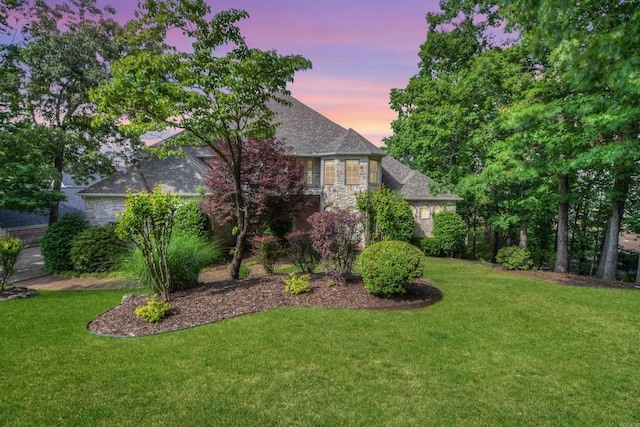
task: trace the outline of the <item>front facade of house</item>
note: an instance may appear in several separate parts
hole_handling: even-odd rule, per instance
[[[431,236],[432,214],[444,208],[454,210],[459,197],[449,193],[432,196],[429,190],[430,178],[409,168],[392,158],[352,129],[345,129],[293,98],[288,96],[290,107],[274,103],[269,106],[276,114],[277,129],[276,138],[282,139],[291,150],[291,154],[304,166],[304,182],[312,202],[305,218],[314,212],[338,209],[356,209],[356,195],[370,189],[374,189],[381,185],[391,189],[400,191],[413,208],[416,222],[416,237]],[[206,160],[212,156],[207,148],[185,148],[185,158],[176,156],[163,159],[148,158],[93,185],[80,193],[85,200],[86,216],[91,224],[106,224],[115,220],[115,214],[123,210],[127,191],[135,192],[152,189],[154,185],[162,183],[164,190],[174,192],[185,198],[194,197],[197,193],[197,188],[204,185],[209,167]],[[296,228],[302,229],[307,228],[303,217],[296,220]]]

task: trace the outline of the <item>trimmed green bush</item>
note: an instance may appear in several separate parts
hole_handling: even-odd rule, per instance
[[[460,252],[464,243],[468,229],[467,225],[460,215],[447,209],[445,209],[433,215],[433,235],[440,240],[440,249],[445,252],[449,258]]]
[[[221,251],[212,243],[190,235],[177,234],[172,237],[169,245],[167,258],[170,276],[169,292],[190,288],[198,284],[199,273],[205,266],[210,265],[221,256]],[[150,275],[144,259],[139,249],[130,252],[118,266],[118,269],[133,275],[146,287],[153,289],[154,283]]]
[[[78,272],[85,273],[103,272],[108,270],[114,265],[115,261],[125,253],[127,249],[126,243],[119,239],[115,232],[115,225],[109,225],[89,227],[77,235],[73,241],[70,252],[71,261],[73,265],[73,269]]]
[[[5,289],[9,279],[15,271],[15,267],[18,258],[24,247],[20,239],[8,236],[0,237],[0,267],[2,267],[2,271],[0,277],[0,289]]]
[[[152,323],[157,323],[164,319],[168,313],[171,308],[170,304],[168,302],[157,299],[158,295],[154,294],[151,298],[147,300],[147,304],[143,306],[138,306],[135,310],[136,316],[144,321]]]
[[[44,269],[51,273],[56,273],[73,270],[73,264],[70,255],[70,253],[75,237],[88,228],[88,223],[80,213],[74,213],[63,216],[58,222],[51,225],[45,233],[42,241],[40,250],[44,258]]]
[[[189,200],[178,207],[175,213],[174,219],[173,232],[181,234],[190,234],[205,240],[211,240],[212,236],[211,223],[207,215],[201,212],[199,205],[201,201],[199,197],[198,199]]]
[[[398,294],[406,292],[406,285],[410,284],[413,278],[420,277],[424,268],[424,255],[418,248],[408,243],[400,241],[382,241],[368,247],[363,251],[360,257],[360,267],[365,288],[370,294],[379,295]]]
[[[289,279],[284,279],[285,285],[285,291],[289,293],[295,295],[312,291],[309,286],[310,275],[306,274],[298,276],[292,272]]]
[[[425,237],[423,238],[417,239],[414,245],[420,248],[426,257],[427,256],[436,257],[440,256],[442,252],[439,238],[431,237]]]
[[[531,255],[528,249],[515,246],[511,246],[509,247],[504,247],[499,250],[496,256],[496,262],[501,265],[504,269],[511,270],[530,270],[533,266],[533,262],[531,258]]]

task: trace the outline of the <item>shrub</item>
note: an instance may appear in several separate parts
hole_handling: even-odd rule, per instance
[[[140,192],[136,194],[127,194],[124,211],[120,216],[120,221],[116,228],[116,232],[121,239],[133,242],[144,260],[143,264],[148,271],[143,276],[150,279],[153,291],[159,294],[165,301],[169,301],[171,284],[168,257],[168,249],[171,239],[176,211],[181,202],[177,194],[163,193],[161,185],[157,185],[152,192]]]
[[[197,285],[200,271],[205,267],[220,258],[221,252],[212,242],[205,241],[192,235],[175,234],[171,239],[168,249],[167,259],[170,281],[168,292],[184,289]],[[137,249],[130,252],[118,266],[120,270],[133,274],[145,286],[155,291],[154,283],[141,251]]]
[[[44,269],[51,273],[58,273],[64,271],[68,271],[73,269],[73,264],[71,260],[70,253],[75,237],[88,228],[88,224],[84,219],[80,213],[73,213],[64,216],[57,222],[51,225],[45,233],[41,245],[41,252],[44,258]]]
[[[89,227],[77,235],[73,241],[70,252],[70,257],[74,270],[83,273],[90,273],[107,271],[114,264],[115,260],[123,254],[127,250],[127,245],[117,237],[114,225],[106,225]]]
[[[430,238],[429,237],[425,237],[416,240],[416,244],[415,245],[421,249],[425,256],[429,256],[436,257],[440,256],[442,252],[439,239],[434,237]]]
[[[309,232],[295,231],[285,235],[288,243],[288,252],[292,258],[294,265],[304,273],[313,273],[319,264],[321,260],[320,254],[313,248],[313,243]]]
[[[306,274],[298,276],[294,273],[290,273],[290,278],[284,280],[285,284],[285,291],[289,293],[295,295],[312,291],[309,286],[310,275]]]
[[[454,212],[445,209],[433,215],[433,235],[440,240],[440,248],[446,253],[449,258],[462,249],[468,228],[462,217]]]
[[[424,255],[418,248],[408,243],[400,241],[382,241],[370,246],[363,251],[360,257],[360,265],[364,284],[367,291],[372,294],[383,295],[405,293],[405,287],[416,277],[420,277],[424,268]]]
[[[282,254],[282,249],[277,237],[270,235],[266,235],[264,236],[257,236],[252,239],[252,243],[254,248],[253,252],[256,256],[258,261],[264,268],[268,274],[274,274],[276,264]]]
[[[211,240],[212,236],[211,222],[206,214],[202,213],[199,206],[201,202],[201,199],[197,198],[188,201],[180,205],[176,210],[174,219],[173,232],[181,234],[190,234],[195,236],[204,240]]]
[[[415,221],[411,207],[399,191],[390,190],[384,187],[379,187],[375,190],[368,190],[357,195],[357,207],[361,211],[365,218],[365,237],[367,245],[383,240],[395,240],[410,241],[415,232]]]
[[[362,232],[362,217],[359,213],[346,210],[335,210],[337,211],[317,212],[310,216],[308,220],[312,227],[310,235],[313,242],[313,247],[320,255],[326,268],[340,282],[346,282],[350,278],[356,258]]]
[[[15,272],[17,259],[24,248],[22,241],[18,238],[14,238],[9,236],[0,237],[0,267],[2,267],[2,274],[0,277],[0,289],[5,289],[9,279],[13,274]]]
[[[168,302],[164,301],[157,301],[157,294],[154,294],[151,298],[147,300],[147,304],[143,306],[138,306],[135,310],[136,316],[144,321],[151,323],[155,323],[159,322],[164,318],[165,318],[171,308]]]
[[[530,270],[533,266],[533,262],[531,258],[531,255],[528,249],[515,246],[511,246],[509,247],[504,247],[499,250],[496,256],[496,262],[501,265],[504,269],[511,270]]]

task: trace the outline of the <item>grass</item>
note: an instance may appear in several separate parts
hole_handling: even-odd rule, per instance
[[[3,425],[234,425],[398,425],[536,425],[631,425],[640,421],[640,292],[632,290],[578,288],[561,286],[498,271],[477,263],[429,258],[424,276],[442,289],[445,298],[434,306],[412,311],[376,311],[311,308],[287,308],[245,316],[179,332],[140,338],[120,339],[90,335],[85,329],[86,322],[119,302],[124,291],[41,292],[38,298],[0,303],[0,411]]]

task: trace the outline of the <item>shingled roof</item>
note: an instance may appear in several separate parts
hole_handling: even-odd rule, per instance
[[[404,165],[391,157],[352,129],[346,129],[339,125],[292,97],[286,96],[289,106],[271,102],[268,107],[276,113],[275,120],[279,124],[276,130],[276,138],[282,139],[296,157],[313,157],[343,155],[365,156],[382,159],[382,182],[388,188],[401,191],[406,200],[462,200],[457,196],[450,193],[434,195],[429,192],[429,184],[433,183],[429,177]],[[211,157],[210,148],[194,147],[184,147],[185,157],[173,156],[163,159],[150,157],[140,161],[136,164],[116,173],[80,192],[81,196],[123,196],[127,191],[134,192],[151,189],[156,183],[162,183],[164,189],[184,196],[195,195],[198,187],[203,186],[210,168],[205,159]],[[156,144],[163,144],[181,133],[180,132]]]
[[[129,191],[135,193],[141,191],[149,191],[157,184],[161,183],[164,190],[186,196],[196,195],[198,187],[204,185],[207,174],[210,168],[200,156],[200,150],[184,147],[185,157],[175,155],[160,159],[154,156],[143,160],[127,168],[117,172],[101,181],[78,193],[83,196],[120,196],[125,194]]]
[[[392,190],[397,190],[401,192],[406,200],[441,200],[458,201],[463,198],[449,192],[440,194],[432,194],[430,190],[430,186],[434,181],[427,176],[415,170],[408,167],[397,160],[390,156],[386,156],[381,160],[382,170],[382,181],[384,186]]]
[[[283,105],[273,101],[269,103],[269,108],[276,113],[275,120],[279,125],[276,129],[276,138],[284,140],[286,145],[292,148],[292,154],[298,157],[309,157],[333,155],[358,155],[377,156],[381,157],[385,155],[383,151],[352,129],[346,129],[290,96],[281,97],[292,105]]]

